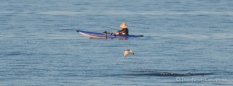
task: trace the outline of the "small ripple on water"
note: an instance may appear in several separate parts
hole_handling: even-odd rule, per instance
[[[124,76],[122,77],[127,76],[132,76],[136,77],[141,76],[157,76],[161,77],[168,76],[174,77],[181,76],[201,76],[210,75],[214,75],[214,73],[208,73],[202,72],[194,73],[196,72],[191,73],[193,72],[181,73],[166,72],[162,72],[150,70],[141,70],[137,71],[132,71],[126,72],[122,74],[104,74],[99,76],[102,77],[110,77],[108,76],[113,77],[117,77],[121,76],[119,77]]]
[[[208,75],[212,75],[215,73],[190,73],[192,72],[184,73],[177,73],[163,72],[155,72],[149,71],[151,72],[146,71],[148,72],[133,72],[125,74],[123,75],[136,76],[201,76]]]

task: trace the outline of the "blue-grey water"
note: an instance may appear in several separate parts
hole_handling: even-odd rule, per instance
[[[182,85],[189,86],[193,86],[233,85],[233,4],[233,0],[62,0],[0,0],[0,85],[3,86],[93,86],[97,85],[100,86],[123,85],[128,86],[140,86],[144,85],[149,86],[178,86]],[[76,30],[84,30],[88,31],[101,32],[105,31],[114,32],[121,28],[118,26],[123,22],[127,22],[130,31],[129,34],[144,35],[142,38],[131,38],[127,40],[111,39],[91,39],[76,32]],[[126,48],[135,51],[135,56],[130,55],[124,59],[123,52]]]

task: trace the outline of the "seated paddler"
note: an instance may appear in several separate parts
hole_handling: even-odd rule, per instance
[[[128,31],[129,33],[128,29],[128,25],[127,24],[123,22],[120,26],[121,30],[119,30],[114,34],[117,35],[128,35]]]

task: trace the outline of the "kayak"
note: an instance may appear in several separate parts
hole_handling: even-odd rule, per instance
[[[92,32],[80,30],[76,30],[77,32],[84,36],[86,36],[92,38],[134,38],[143,37],[143,35],[116,35],[112,33],[106,33],[108,32],[102,33]]]

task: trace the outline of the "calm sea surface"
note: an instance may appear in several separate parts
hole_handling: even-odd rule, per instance
[[[201,86],[226,85],[231,86],[233,83],[233,0],[140,0],[66,0],[62,1],[54,0],[0,0],[0,86],[89,86],[109,86],[113,85],[138,86],[179,86],[183,85],[188,86]],[[131,38],[127,40],[111,39],[91,39],[76,32],[76,30],[81,30],[97,32],[101,32],[105,31],[114,32],[121,28],[118,26],[123,22],[127,22],[130,31],[129,34],[140,35],[145,35],[141,38]],[[123,52],[126,48],[135,51],[135,56],[130,55],[124,59]]]

